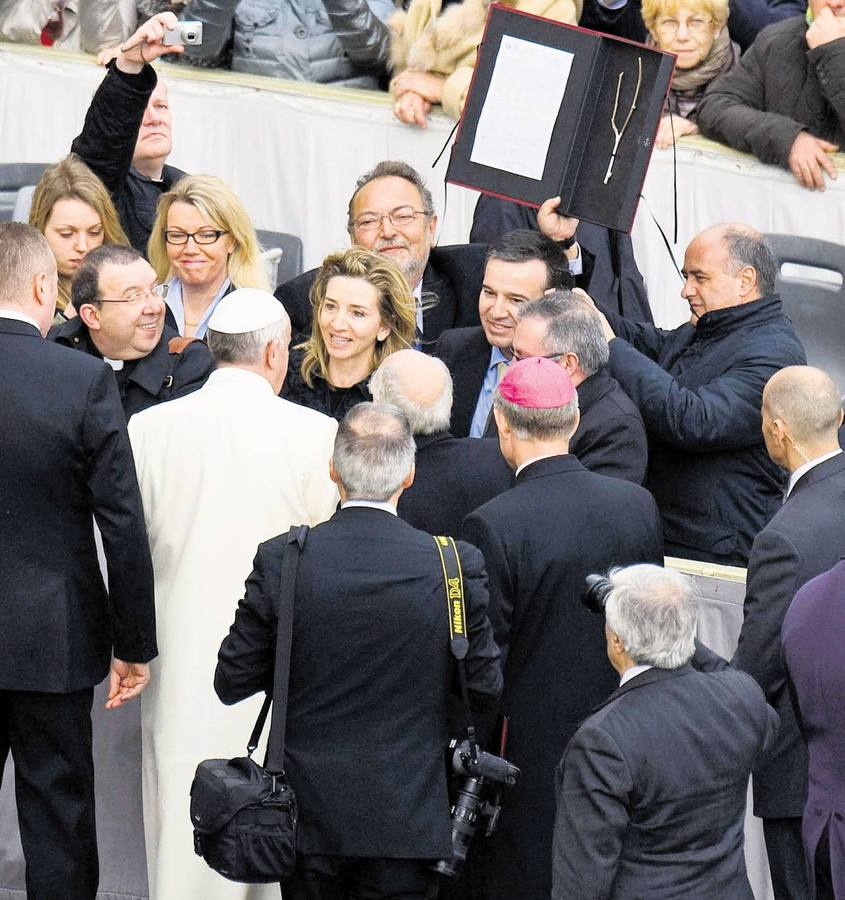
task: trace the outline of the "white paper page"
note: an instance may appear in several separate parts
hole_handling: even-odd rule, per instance
[[[538,180],[542,177],[553,129],[566,87],[575,54],[506,35],[502,39],[485,101],[479,118],[470,158],[472,162]]]

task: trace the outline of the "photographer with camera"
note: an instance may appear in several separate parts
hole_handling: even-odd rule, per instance
[[[185,173],[165,163],[172,149],[171,118],[166,87],[150,63],[163,55],[183,53],[184,47],[180,44],[169,43],[168,30],[176,29],[179,24],[174,13],[166,12],[152,17],[120,46],[105,78],[95,93],[88,110],[82,132],[74,139],[71,148],[99,177],[110,192],[124,230],[134,248],[145,255],[159,197],[170,189]]]
[[[461,536],[482,550],[490,579],[490,618],[502,655],[504,676],[503,709],[510,719],[506,758],[521,770],[520,782],[507,797],[498,830],[487,843],[483,871],[485,900],[548,900],[551,884],[551,852],[554,821],[554,769],[567,742],[589,711],[616,687],[600,649],[601,623],[581,605],[586,574],[641,561],[662,562],[662,536],[656,503],[640,485],[588,471],[568,450],[579,421],[577,392],[564,367],[549,359],[535,357],[513,362],[499,383],[493,402],[502,455],[516,472],[514,486],[480,507],[465,520]]]
[[[296,874],[284,886],[284,900],[314,900],[359,897],[411,900],[437,896],[438,879],[430,864],[453,857],[444,750],[449,737],[446,716],[448,694],[455,683],[444,565],[434,539],[396,517],[396,503],[414,476],[414,441],[406,418],[393,406],[362,403],[352,408],[339,425],[329,472],[341,495],[341,508],[330,520],[310,530],[300,557],[294,598],[284,762],[285,777],[295,792],[299,811]],[[231,704],[272,687],[282,560],[285,536],[261,544],[233,625],[220,650],[214,688],[224,703]],[[476,710],[492,706],[501,689],[499,654],[486,613],[487,593],[483,559],[474,547],[458,542],[457,549],[463,581],[467,643],[464,665],[470,703]]]
[[[600,900],[639,897],[661,900],[682,896],[751,900],[753,895],[747,878],[743,848],[747,785],[752,765],[773,742],[779,719],[752,678],[729,667],[701,672],[692,666],[699,606],[692,581],[685,575],[649,564],[613,570],[608,579],[592,579],[585,604],[596,613],[604,607],[607,657],[621,679],[618,689],[580,726],[565,751],[556,776],[557,816],[554,835],[552,900]]]

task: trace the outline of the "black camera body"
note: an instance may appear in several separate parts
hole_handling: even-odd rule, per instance
[[[518,781],[521,770],[503,758],[477,749],[473,750],[469,741],[451,740],[449,747],[452,752],[452,770],[454,776],[461,779],[458,785],[451,810],[452,824],[452,858],[440,860],[432,866],[434,871],[451,878],[457,878],[466,860],[470,842],[479,824],[486,819],[485,833],[488,837],[495,831],[501,809],[501,792],[504,787],[513,787]]]

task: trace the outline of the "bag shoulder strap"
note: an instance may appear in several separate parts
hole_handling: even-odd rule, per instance
[[[450,649],[457,663],[462,699],[465,711],[465,725],[472,758],[476,758],[477,747],[469,700],[464,661],[469,648],[468,631],[462,570],[454,538],[443,536],[433,536],[441,561],[447,606],[450,636]]]
[[[248,753],[250,757],[256,748],[272,703],[271,723],[264,768],[275,774],[283,773],[286,719],[295,592],[299,558],[307,537],[309,526],[291,526],[287,536],[281,569],[277,624],[273,690],[265,699],[248,743]]]
[[[188,346],[199,339],[192,337],[185,337],[176,335],[168,340],[168,368],[163,385],[163,389],[168,394],[160,399],[168,399],[173,388],[174,380],[174,372],[179,363],[180,355]]]

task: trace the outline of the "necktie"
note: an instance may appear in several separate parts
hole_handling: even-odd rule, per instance
[[[509,366],[509,362],[505,361],[501,361],[496,364],[496,387],[500,383]],[[493,421],[493,403],[491,397],[491,403],[490,408],[485,426],[484,432],[482,436],[487,436],[491,429]]]

